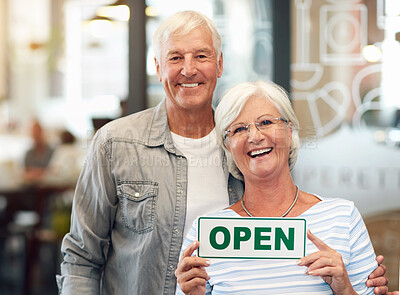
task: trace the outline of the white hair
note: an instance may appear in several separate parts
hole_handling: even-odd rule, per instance
[[[222,41],[220,36],[215,25],[209,18],[202,14],[198,12],[192,11],[182,11],[174,14],[162,22],[153,35],[152,40],[153,49],[156,59],[160,61],[160,55],[162,44],[172,37],[180,36],[184,36],[188,34],[193,30],[199,27],[207,28],[211,32],[212,36],[213,44],[217,57],[218,62],[222,51]]]
[[[229,89],[224,95],[218,105],[215,112],[215,119],[217,138],[218,142],[224,149],[227,156],[229,172],[238,179],[243,179],[243,176],[235,164],[232,156],[225,145],[224,134],[225,131],[238,116],[247,101],[252,97],[263,97],[275,106],[283,117],[292,124],[292,140],[289,153],[289,158],[288,163],[290,170],[292,170],[297,159],[300,143],[298,131],[299,129],[299,123],[292,107],[286,91],[282,87],[272,82],[259,81],[255,82],[243,82]]]

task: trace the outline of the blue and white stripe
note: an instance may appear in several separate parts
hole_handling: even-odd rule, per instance
[[[297,265],[295,260],[243,259],[211,259],[211,265],[206,269],[211,278],[206,285],[206,294],[333,294],[330,286],[319,277],[310,276],[305,274],[306,268]],[[366,228],[361,216],[353,202],[335,198],[325,198],[317,197],[322,200],[298,217],[306,219],[308,229],[332,248],[341,254],[354,290],[359,294],[373,294],[373,288],[367,288],[365,284],[368,276],[377,266],[375,259],[375,254]],[[197,221],[195,221],[183,244],[182,249],[184,249],[197,238]],[[227,209],[208,216],[233,217],[239,217],[233,210]],[[306,256],[319,250],[307,239],[306,248]],[[183,294],[178,285],[177,294]]]

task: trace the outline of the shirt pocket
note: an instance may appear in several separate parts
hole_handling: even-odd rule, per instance
[[[153,230],[155,217],[155,208],[158,191],[158,183],[149,181],[120,181],[117,187],[117,195],[119,199],[119,204],[121,212],[122,221],[127,228],[139,234],[148,232]]]

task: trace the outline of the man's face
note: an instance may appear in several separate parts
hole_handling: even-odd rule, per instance
[[[222,53],[218,61],[213,45],[211,32],[206,28],[196,28],[186,35],[171,38],[161,46],[160,60],[155,59],[157,75],[164,88],[167,97],[167,101],[173,109],[195,110],[205,106],[211,106],[212,97],[218,78],[222,75],[223,67]]]

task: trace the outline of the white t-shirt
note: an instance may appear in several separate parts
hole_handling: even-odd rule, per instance
[[[225,175],[222,166],[221,152],[217,143],[215,128],[207,136],[197,139],[183,137],[171,132],[174,144],[183,154],[187,158],[188,164],[187,208],[184,233],[184,239],[193,222],[196,218],[219,210],[229,206],[229,196],[227,190],[228,175]]]

